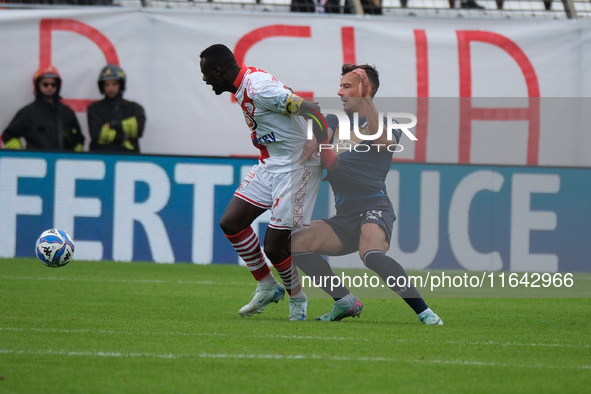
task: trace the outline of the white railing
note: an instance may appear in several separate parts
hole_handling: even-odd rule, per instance
[[[362,2],[381,1],[382,14],[386,16],[395,16],[451,18],[488,19],[591,19],[591,0],[340,0],[340,12],[356,14],[363,14]],[[291,0],[0,0],[0,7],[5,8],[79,6],[100,6],[111,5],[127,7],[141,7],[194,9],[208,11],[272,12],[291,12]],[[478,5],[481,9],[472,8],[468,6],[462,6],[462,1],[467,1]],[[298,0],[312,2],[314,0]]]

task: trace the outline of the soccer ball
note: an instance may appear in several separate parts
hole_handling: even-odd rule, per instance
[[[70,236],[65,231],[58,229],[49,229],[42,233],[37,240],[35,250],[37,258],[48,267],[56,268],[64,266],[70,262],[73,257],[74,249],[74,244]]]

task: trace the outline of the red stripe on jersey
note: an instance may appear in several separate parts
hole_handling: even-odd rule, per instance
[[[257,142],[257,136],[256,131],[252,131],[251,134],[251,139],[254,146],[259,149],[260,152],[259,159],[260,162],[264,163],[265,159],[269,158],[271,156],[270,155],[265,145]]]

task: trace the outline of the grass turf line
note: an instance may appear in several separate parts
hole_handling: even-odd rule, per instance
[[[0,393],[107,393],[264,392],[396,392],[404,390],[447,392],[585,392],[591,376],[591,341],[588,334],[591,321],[591,303],[585,298],[431,298],[426,301],[444,319],[445,327],[423,327],[400,298],[363,298],[365,309],[360,319],[346,319],[341,322],[287,322],[287,299],[250,318],[240,318],[236,311],[249,300],[255,284],[245,268],[231,265],[213,265],[95,262],[75,261],[63,268],[49,269],[34,259],[0,259],[0,298],[3,304],[0,319]],[[312,320],[332,305],[330,298],[311,298],[309,316]]]

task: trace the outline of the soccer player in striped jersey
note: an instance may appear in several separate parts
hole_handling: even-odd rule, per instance
[[[363,144],[371,149],[320,149],[320,156],[335,197],[336,215],[329,219],[313,221],[310,227],[294,233],[291,240],[292,259],[308,276],[325,278],[335,276],[329,264],[321,255],[344,255],[357,251],[365,266],[377,273],[389,287],[407,302],[417,315],[420,322],[427,325],[443,325],[442,321],[427,305],[417,290],[409,280],[404,268],[397,262],[385,254],[389,248],[395,215],[386,190],[385,180],[391,166],[393,151],[384,147],[399,142],[401,130],[393,130],[393,141],[388,139],[387,132],[383,131],[377,139],[339,141],[350,145]],[[358,114],[360,134],[375,135],[379,128],[379,115],[372,101],[379,87],[379,75],[373,66],[345,64],[342,68],[339,94],[344,109],[353,125],[354,113]],[[344,286],[337,287],[321,286],[335,301],[332,310],[316,319],[324,321],[337,321],[347,317],[359,316],[363,309],[362,303]],[[338,146],[338,118],[329,114],[326,119],[329,131],[334,131],[332,142],[329,135],[320,133],[314,130],[314,134],[321,146]],[[302,159],[309,157],[309,152],[302,152]],[[407,280],[396,280],[394,285],[392,280],[402,277]],[[338,282],[328,281],[331,285]]]
[[[238,64],[231,50],[222,44],[215,44],[200,52],[200,66],[204,81],[218,95],[227,92],[233,93],[243,112],[253,145],[259,150],[259,161],[242,181],[226,209],[220,221],[221,228],[258,283],[253,299],[239,310],[240,316],[248,316],[260,312],[269,304],[283,299],[285,290],[289,293],[289,320],[305,320],[307,315],[308,299],[302,290],[297,269],[292,263],[288,247],[289,238],[292,231],[309,225],[322,174],[319,160],[315,157],[300,163],[301,152],[307,141],[307,120],[297,114],[306,109],[318,106],[299,97],[277,79],[263,70]],[[278,283],[269,268],[260,246],[260,242],[251,225],[253,221],[267,210],[271,210],[271,217],[264,240],[264,252],[278,273],[285,289]]]

